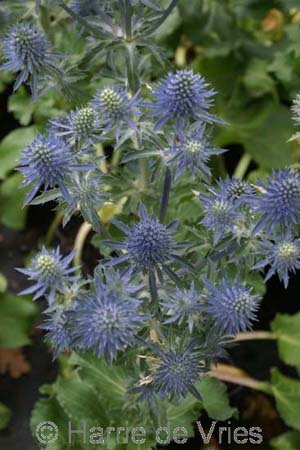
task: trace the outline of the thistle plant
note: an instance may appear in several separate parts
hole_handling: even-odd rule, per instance
[[[167,2],[118,0],[57,2],[69,26],[78,27],[84,44],[80,62],[89,74],[82,83],[87,102],[68,105],[47,124],[48,129],[23,150],[19,169],[24,175],[24,185],[32,187],[25,203],[42,204],[52,199],[64,215],[63,225],[70,221],[75,213],[83,216],[88,232],[93,227],[100,260],[87,277],[75,267],[69,268],[75,253],[63,257],[60,250],[42,250],[27,269],[19,269],[35,283],[22,293],[33,293],[35,299],[45,296],[48,301],[44,330],[56,356],[64,352],[72,354],[71,358],[93,358],[94,364],[104,364],[107,369],[121,370],[125,380],[121,390],[124,400],[138,392],[133,409],[124,402],[125,412],[150,417],[149,397],[159,414],[186,397],[201,399],[201,380],[226,353],[227,347],[238,333],[251,329],[257,321],[261,296],[254,288],[262,281],[265,267],[267,280],[276,273],[287,288],[290,275],[299,268],[300,176],[298,170],[290,168],[275,171],[264,182],[258,181],[254,184],[236,177],[216,178],[212,163],[227,150],[214,145],[214,127],[227,127],[225,121],[214,113],[213,100],[218,94],[204,77],[190,69],[168,71],[166,58],[155,42],[155,34],[176,7],[176,0]],[[4,43],[4,57],[9,61],[2,67],[22,74],[15,86],[30,79],[34,91],[39,78],[49,74],[53,55],[31,24],[25,22],[14,26]],[[180,213],[178,195],[190,197],[197,212],[197,220],[190,216],[190,209]],[[149,62],[163,62],[160,77],[155,79]],[[15,33],[28,30],[24,43]],[[83,244],[81,229],[79,233],[79,260]]]

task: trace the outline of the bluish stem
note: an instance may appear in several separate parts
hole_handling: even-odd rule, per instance
[[[172,182],[172,177],[170,169],[167,166],[166,170],[164,182],[162,197],[160,211],[160,222],[163,223],[165,219],[166,214],[169,202],[170,193]]]

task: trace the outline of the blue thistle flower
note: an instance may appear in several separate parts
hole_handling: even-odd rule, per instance
[[[98,170],[84,172],[82,173],[74,172],[70,177],[68,187],[69,197],[67,201],[67,205],[65,211],[64,221],[63,224],[66,225],[75,211],[80,210],[83,216],[88,223],[92,223],[97,229],[99,224],[99,219],[98,212],[107,198],[107,194],[104,190],[103,181],[103,174]]]
[[[159,393],[170,398],[181,398],[186,396],[190,392],[198,398],[201,397],[194,385],[198,381],[200,376],[203,371],[203,364],[201,361],[201,355],[199,351],[195,350],[193,340],[183,349],[165,351],[157,347],[158,358],[157,367],[154,372],[153,376],[154,386]]]
[[[265,258],[255,265],[253,269],[259,269],[270,266],[266,276],[265,281],[269,280],[276,272],[286,289],[289,282],[289,272],[295,273],[297,269],[300,269],[300,238],[292,238],[288,232],[283,236],[277,236],[271,240],[266,240],[261,242],[261,250],[257,253]]]
[[[167,315],[170,316],[164,323],[167,324],[173,323],[177,323],[180,325],[184,322],[188,323],[190,333],[192,333],[196,319],[202,311],[202,307],[200,301],[202,296],[201,292],[195,290],[194,284],[193,282],[189,290],[185,289],[181,290],[177,289],[162,303],[163,308],[167,311]]]
[[[192,126],[186,135],[183,134],[179,142],[175,144],[170,153],[170,158],[167,159],[168,164],[175,166],[176,170],[176,176],[180,176],[186,170],[194,177],[198,174],[207,181],[210,181],[211,173],[208,163],[210,159],[213,155],[220,155],[228,150],[213,147],[210,142],[206,134],[206,130],[204,126],[200,127],[198,123],[196,126]]]
[[[113,282],[117,279],[118,286],[120,287],[120,274],[113,275],[112,271],[104,283],[96,273],[95,280],[95,292],[89,292],[77,300],[74,307],[70,313],[70,321],[72,324],[72,331],[76,347],[86,350],[92,350],[100,357],[104,356],[109,363],[116,358],[119,351],[125,351],[127,347],[134,345],[135,341],[135,337],[145,323],[147,316],[140,312],[141,303],[134,295],[135,288],[126,286],[121,289],[115,289]]]
[[[118,141],[120,139],[124,126],[132,129],[135,131],[139,131],[135,120],[140,114],[139,105],[140,107],[139,92],[130,98],[127,90],[121,87],[112,86],[108,86],[97,91],[97,92],[93,100],[93,105],[96,111],[102,115],[104,123],[106,123],[106,132],[109,132],[113,128],[115,128],[115,134]]]
[[[54,359],[56,359],[60,354],[64,352],[69,351],[73,348],[73,339],[67,315],[64,308],[58,307],[57,309],[46,311],[47,318],[44,322],[41,328],[46,331],[46,339],[51,345],[54,349]]]
[[[157,273],[159,280],[163,283],[163,277],[161,269],[172,279],[180,285],[180,281],[177,276],[167,265],[171,260],[184,264],[184,260],[175,254],[180,245],[175,243],[172,234],[177,226],[177,222],[173,222],[166,226],[159,222],[158,218],[149,216],[144,206],[140,205],[139,211],[140,221],[139,223],[130,228],[120,222],[114,221],[114,224],[122,230],[126,235],[126,239],[122,242],[110,241],[106,241],[107,244],[118,250],[126,250],[125,254],[113,259],[110,264],[115,265],[129,261],[132,265],[133,273],[137,273],[141,272],[149,274],[149,280],[151,293],[153,298],[157,298],[155,273]]]
[[[97,16],[101,11],[100,4],[99,0],[72,0],[70,5],[70,9],[72,9],[78,16],[82,17]]]
[[[251,200],[255,193],[254,189],[248,181],[235,177],[231,178],[227,176],[224,180],[220,179],[217,182],[218,190],[210,189],[218,195],[220,195],[230,202],[242,204],[245,203],[247,204]]]
[[[26,148],[22,152],[20,163],[19,171],[22,172],[25,178],[23,185],[27,186],[34,183],[33,189],[26,195],[25,204],[28,204],[43,185],[45,191],[49,188],[59,186],[62,192],[64,198],[68,199],[69,195],[66,187],[65,180],[72,170],[77,170],[86,169],[86,166],[80,166],[75,163],[74,158],[68,146],[52,134],[46,136],[38,134],[34,141]]]
[[[19,268],[17,270],[28,277],[29,280],[36,282],[32,286],[22,291],[19,295],[34,294],[33,300],[46,296],[49,303],[52,303],[57,292],[63,292],[66,284],[73,283],[79,278],[73,274],[79,267],[69,267],[69,266],[75,255],[75,251],[64,257],[61,255],[59,247],[53,250],[47,250],[44,246],[40,252],[32,259],[29,269]]]
[[[37,95],[37,89],[39,81],[46,76],[50,74],[57,74],[57,69],[53,64],[58,55],[50,51],[50,45],[45,34],[38,30],[36,26],[26,22],[14,25],[10,28],[6,36],[3,41],[3,50],[6,61],[0,68],[1,69],[10,69],[15,73],[20,72],[17,78],[14,86],[14,90],[18,89],[20,85],[26,82],[30,77],[30,84],[33,95]]]
[[[261,194],[253,199],[251,203],[253,206],[254,211],[261,215],[261,218],[258,222],[255,231],[259,231],[266,227],[268,231],[272,231],[276,225],[286,229],[300,224],[300,173],[290,169],[282,169],[284,170],[273,171],[273,178],[267,177],[268,184],[265,184],[259,181],[258,184]]]
[[[175,73],[169,73],[163,80],[158,83],[153,92],[154,101],[150,106],[153,110],[153,115],[162,118],[156,123],[155,130],[159,129],[171,120],[175,120],[179,129],[182,130],[187,119],[194,119],[203,123],[221,122],[217,117],[207,112],[212,105],[212,98],[216,93],[206,82],[203,77],[190,70],[179,70]]]
[[[213,195],[200,194],[199,197],[202,200],[202,204],[204,209],[204,217],[200,223],[210,230],[215,232],[214,239],[215,244],[219,242],[221,238],[225,233],[232,232],[237,221],[241,218],[241,214],[237,208],[238,205],[232,201],[223,197],[222,195],[216,195],[216,191],[212,189]]]
[[[70,112],[70,114],[64,115],[59,117],[58,120],[54,119],[50,120],[51,128],[56,135],[65,139],[68,144],[71,145],[82,142],[89,144],[103,139],[103,137],[98,135],[102,131],[101,128],[102,122],[97,118],[97,114],[93,107],[89,106],[82,107]]]
[[[256,312],[258,308],[259,297],[252,294],[252,289],[249,289],[236,278],[232,283],[228,277],[224,277],[216,286],[206,279],[204,279],[204,284],[207,290],[207,302],[203,309],[206,313],[212,317],[216,328],[227,334],[234,335],[241,331],[245,331],[251,327],[251,322],[256,320]]]

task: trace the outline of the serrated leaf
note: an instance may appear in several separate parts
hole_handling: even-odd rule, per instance
[[[27,297],[19,297],[10,293],[5,293],[0,295],[0,347],[7,348],[17,348],[29,344],[30,340],[29,336],[36,312],[36,308],[32,301],[32,299]]]
[[[126,393],[127,378],[126,373],[121,367],[107,365],[107,364],[103,358],[99,358],[93,354],[89,353],[81,354],[73,353],[71,358],[70,363],[80,368],[80,373],[81,377],[95,387],[100,397],[108,397],[111,405],[116,401],[120,406],[124,401],[124,397]]]
[[[68,418],[59,404],[55,397],[51,397],[53,398],[41,399],[36,403],[32,412],[30,422],[30,427],[33,435],[36,439],[37,428],[41,423],[46,422],[53,422],[57,426],[58,430],[58,439],[53,443],[46,446],[46,450],[66,450],[69,448],[68,443]],[[75,450],[79,450],[79,448],[72,446]]]
[[[36,126],[30,126],[32,127],[19,128],[11,132],[1,141],[0,146],[0,179],[2,179],[13,169],[17,166],[21,150],[27,146],[29,142],[33,140],[36,134],[37,130]]]
[[[0,403],[0,430],[4,430],[8,425],[11,419],[12,415],[12,413],[10,409],[5,405],[1,402]]]
[[[219,380],[208,376],[204,376],[198,384],[197,387],[203,398],[203,406],[207,413],[211,419],[216,420],[223,421],[228,419],[233,416],[236,412],[236,408],[231,407],[229,401],[226,385]]]
[[[199,417],[202,406],[200,402],[193,395],[189,394],[178,404],[169,404],[167,411],[167,417],[170,424],[171,430],[173,430],[177,427],[185,427],[188,432],[188,436],[191,437],[194,435],[194,431],[193,424],[198,417]]]
[[[272,323],[271,326],[272,331],[274,332],[278,340],[278,344],[279,352],[280,356],[285,363],[296,366],[297,368],[300,367],[300,315],[296,315],[292,316],[285,314],[278,314]]]
[[[299,448],[300,448],[300,433],[295,431],[289,431],[275,438],[270,441],[271,448],[274,450],[295,450]]]
[[[75,379],[67,380],[60,378],[59,379],[56,384],[56,389],[57,399],[60,405],[70,419],[75,421],[78,423],[82,421],[86,421],[90,424],[97,424],[101,423],[101,426],[109,425],[109,421],[106,416],[106,412],[101,404],[99,397],[95,388],[88,384],[86,380]]]
[[[298,430],[300,429],[300,380],[296,379],[290,378],[280,373],[278,369],[274,369],[272,372],[271,385],[272,391],[276,401],[277,410],[284,421],[287,425]]]

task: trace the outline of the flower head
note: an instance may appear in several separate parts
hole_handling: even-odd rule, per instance
[[[206,133],[205,127],[197,125],[197,128],[192,127],[186,135],[183,134],[180,141],[174,145],[170,153],[170,157],[168,160],[168,164],[176,167],[176,175],[179,176],[186,170],[194,177],[198,174],[207,181],[209,181],[211,174],[208,164],[212,156],[221,154],[225,152],[225,149],[215,148],[210,143]]]
[[[39,134],[31,144],[22,151],[19,170],[24,174],[25,179],[23,184],[26,186],[31,184],[35,185],[26,197],[26,203],[30,202],[43,185],[45,190],[52,187],[59,186],[64,197],[68,199],[68,193],[65,184],[66,177],[70,174],[72,169],[78,170],[80,168],[74,163],[74,159],[71,153],[70,148],[59,139],[52,134],[46,136]]]
[[[106,131],[110,131],[114,127],[117,140],[120,138],[124,126],[131,128],[136,131],[137,129],[137,125],[134,118],[140,115],[139,107],[140,103],[139,97],[139,93],[130,98],[127,90],[121,87],[109,86],[98,90],[93,101],[93,105],[96,111],[100,113],[106,125]]]
[[[56,135],[65,139],[71,145],[79,142],[90,143],[103,139],[100,135],[102,122],[97,118],[97,114],[92,106],[85,106],[77,109],[69,114],[61,116],[58,120],[51,120],[52,129]]]
[[[178,398],[185,397],[190,392],[199,397],[199,394],[194,386],[198,380],[203,369],[201,361],[201,356],[199,352],[193,348],[192,343],[184,349],[163,351],[165,350],[158,349],[158,365],[153,375],[154,385],[160,394],[173,398]]]
[[[162,305],[165,310],[166,310],[169,317],[165,322],[166,324],[171,323],[177,323],[180,325],[184,322],[188,323],[190,333],[192,333],[194,326],[195,320],[202,310],[200,302],[201,297],[202,293],[195,290],[194,284],[192,284],[189,290],[185,289],[182,290],[178,289],[165,300]]]
[[[203,206],[204,210],[204,217],[201,222],[202,224],[215,233],[214,238],[214,244],[218,243],[221,238],[224,234],[229,232],[233,230],[236,222],[241,217],[241,213],[238,210],[236,204],[220,195],[207,195],[203,194],[199,196],[202,201]]]
[[[135,288],[131,288],[127,286],[127,282],[123,284],[122,289],[116,289],[112,283],[117,278],[120,282],[120,275],[115,276],[110,274],[104,283],[97,274],[95,277],[95,292],[89,292],[76,301],[74,308],[70,313],[70,320],[72,324],[74,340],[74,344],[81,349],[90,350],[94,351],[99,357],[105,356],[108,362],[115,359],[119,351],[125,351],[126,348],[133,345],[135,336],[143,326],[147,317],[140,312],[140,301],[134,295]]]
[[[248,288],[237,279],[232,282],[226,277],[219,282],[217,286],[213,285],[210,281],[204,279],[204,283],[207,290],[207,303],[204,308],[204,309],[214,321],[216,328],[227,334],[234,335],[241,331],[245,331],[251,327],[251,322],[256,320],[256,313],[258,306],[259,297],[251,293],[251,289]]]
[[[27,22],[17,24],[12,26],[3,41],[3,50],[6,61],[1,67],[1,69],[9,69],[15,72],[20,72],[14,86],[15,91],[19,86],[30,78],[31,89],[34,95],[37,93],[37,86],[39,81],[48,73],[54,70],[53,60],[58,56],[50,52],[50,46],[46,36],[34,25]]]
[[[54,348],[54,359],[60,354],[66,351],[69,351],[73,348],[72,343],[73,340],[71,330],[68,322],[68,318],[63,308],[59,307],[59,308],[52,310],[47,311],[47,318],[42,327],[46,332],[46,338]]]
[[[207,123],[218,122],[217,118],[208,112],[209,109],[212,105],[212,98],[215,93],[206,82],[203,77],[190,70],[179,70],[175,73],[169,73],[163,80],[158,83],[153,92],[154,101],[151,107],[153,111],[153,115],[161,117],[156,125],[156,129],[160,128],[171,120],[175,120],[181,131],[187,119],[194,119],[203,123]]]
[[[75,267],[69,267],[72,260],[73,260],[75,253],[74,251],[64,257],[60,253],[59,248],[52,250],[47,250],[44,246],[40,252],[32,259],[29,269],[18,268],[17,270],[27,276],[31,280],[35,282],[35,284],[21,292],[19,295],[34,294],[34,300],[46,295],[49,304],[53,302],[56,292],[63,292],[66,284],[75,282],[79,278],[73,274],[79,268]]]
[[[300,239],[292,238],[288,232],[283,236],[277,236],[271,240],[266,240],[261,243],[261,250],[257,253],[264,258],[253,267],[258,269],[270,266],[266,276],[266,281],[272,277],[276,273],[278,274],[279,278],[284,284],[285,288],[287,288],[289,281],[289,272],[295,273],[297,269],[300,269]]]
[[[260,181],[259,186],[262,191],[260,195],[253,199],[252,203],[255,211],[261,215],[261,218],[256,226],[256,230],[260,230],[266,226],[269,231],[273,230],[276,225],[286,228],[300,224],[300,172],[289,169],[273,171],[273,178],[267,177],[268,184],[261,183]]]
[[[173,233],[177,226],[177,222],[173,222],[166,226],[160,222],[156,217],[149,216],[144,206],[140,204],[139,212],[140,222],[130,228],[122,223],[115,221],[113,223],[126,234],[126,238],[121,242],[111,241],[107,241],[107,244],[118,250],[125,250],[126,253],[112,260],[109,264],[116,265],[126,262],[130,263],[133,273],[143,272],[149,274],[149,281],[152,298],[157,299],[156,284],[156,273],[161,281],[163,277],[162,270],[172,279],[176,282],[180,282],[176,274],[167,264],[171,261],[175,261],[184,264],[184,260],[175,253],[181,245],[176,243],[173,238]]]
[[[69,221],[72,215],[76,210],[80,210],[86,221],[95,225],[96,227],[99,220],[98,212],[107,198],[107,195],[104,190],[103,183],[103,175],[99,170],[94,170],[83,173],[73,172],[69,178],[68,187],[69,197],[67,200],[67,205],[65,211],[64,225]]]
[[[236,177],[231,178],[227,176],[224,180],[220,179],[217,182],[218,186],[218,190],[214,191],[226,199],[234,203],[238,202],[239,204],[246,203],[254,196],[254,189],[249,182]]]

